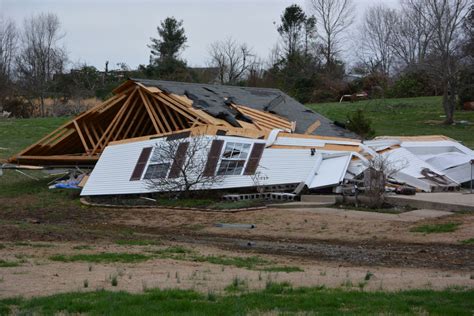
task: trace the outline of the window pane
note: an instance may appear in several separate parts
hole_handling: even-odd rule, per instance
[[[152,154],[150,159],[150,163],[157,163],[161,162],[166,159],[162,156],[163,154],[158,147],[153,150],[153,154]]]
[[[251,145],[249,144],[243,144],[242,150],[240,155],[239,158],[242,159],[246,159],[248,155],[250,148]]]
[[[222,160],[217,173],[219,175],[226,175],[226,171],[230,162],[231,161],[226,160]]]
[[[242,172],[245,161],[238,160],[240,161],[236,161],[235,169],[234,170],[233,175],[240,175]]]
[[[217,174],[220,175],[241,175],[245,162],[245,160],[222,160],[219,168]]]
[[[168,163],[164,163],[160,164],[155,164],[149,165],[145,174],[144,179],[154,179],[165,178],[167,174],[170,164]]]
[[[234,146],[234,148],[232,154],[230,158],[239,158],[242,148],[242,144],[238,143],[237,142]]]
[[[234,145],[234,143],[227,143],[223,154],[222,157],[225,158],[229,158],[231,157]]]

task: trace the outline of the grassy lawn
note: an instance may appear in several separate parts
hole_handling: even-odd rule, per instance
[[[420,97],[418,98],[390,99],[382,100],[371,100],[361,101],[354,103],[345,102],[341,103],[329,103],[311,104],[307,105],[312,109],[326,116],[332,120],[346,121],[348,113],[361,109],[365,112],[363,113],[372,120],[372,125],[375,130],[377,136],[382,135],[400,135],[404,136],[417,135],[442,134],[453,138],[466,144],[469,148],[474,148],[474,111],[455,111],[455,121],[469,121],[472,125],[462,124],[458,124],[451,126],[445,126],[441,124],[444,115],[441,104],[441,97]]]
[[[70,314],[105,315],[232,315],[289,314],[352,315],[472,315],[474,308],[474,290],[464,291],[447,290],[443,291],[417,290],[389,293],[381,292],[347,291],[339,289],[333,290],[322,288],[301,288],[295,289],[285,283],[268,283],[266,289],[255,292],[248,292],[244,285],[232,283],[229,287],[228,295],[210,293],[206,295],[188,290],[148,290],[140,294],[104,291],[60,294],[41,298],[25,299],[19,298],[0,300],[0,314],[6,314],[12,309],[18,314],[24,315],[37,314],[45,315]]]
[[[459,223],[442,223],[444,224],[440,224],[424,225],[418,226],[411,229],[410,230],[411,232],[428,233],[445,233],[452,232],[456,231],[461,224]]]
[[[71,118],[67,117],[50,117],[48,118],[14,119],[0,119],[0,147],[5,149],[0,149],[0,159],[5,159],[17,153],[21,150],[32,144],[48,134]]]

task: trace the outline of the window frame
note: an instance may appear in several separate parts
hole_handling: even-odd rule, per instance
[[[216,176],[241,176],[243,175],[251,154],[254,143],[234,141],[225,141],[224,145],[219,156],[219,160],[218,165],[216,169]],[[242,166],[234,165],[234,173],[230,174],[226,172],[229,170],[229,164],[226,167],[225,171],[221,174],[221,168],[223,165],[223,163],[229,163],[231,162],[237,163],[239,162],[243,162]],[[232,148],[230,151],[230,157],[223,157],[230,143],[232,144]],[[232,157],[236,148],[240,151],[238,157]],[[244,147],[246,153],[245,158],[240,157],[244,151]],[[239,173],[235,173],[235,170],[237,170],[240,169]]]
[[[167,178],[171,169],[172,163],[173,161],[170,159],[162,159],[161,155],[156,155],[158,156],[156,160],[154,162],[153,160],[155,155],[155,151],[159,149],[160,148],[154,147],[153,148],[153,149],[148,160],[142,176],[142,180],[148,180],[165,179]],[[159,165],[161,164],[168,164],[168,167],[164,176],[164,177],[146,179],[146,175],[150,166]]]

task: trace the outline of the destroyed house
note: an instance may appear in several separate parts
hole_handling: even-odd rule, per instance
[[[334,124],[326,118],[308,109],[277,89],[256,88],[135,79],[130,79],[113,91],[115,95],[102,104],[83,113],[10,159],[10,163],[17,165],[28,165],[93,169],[81,192],[82,196],[138,194],[175,190],[158,182],[162,180],[172,181],[185,178],[182,166],[191,161],[198,161],[203,170],[203,177],[221,177],[221,181],[195,185],[193,189],[220,190],[241,189],[253,192],[259,188],[299,194],[304,189],[340,193],[345,189],[357,186],[363,189],[365,173],[377,159],[382,158],[397,172],[390,173],[387,190],[406,185],[425,192],[454,190],[471,179],[474,152],[460,143],[445,136],[379,137],[370,141],[361,142],[356,135]],[[179,142],[170,157],[162,155],[163,145]],[[204,144],[191,159],[189,154],[195,140]]]
[[[335,125],[325,117],[307,108],[278,89],[258,88],[136,79],[130,79],[113,91],[114,95],[103,103],[79,115],[10,159],[10,163],[25,165],[56,166],[94,166],[104,149],[112,142],[127,140],[137,140],[143,137],[165,135],[200,127],[207,127],[217,133],[255,138],[266,137],[272,129],[278,129],[291,133],[312,134],[329,137],[358,138],[355,134]]]

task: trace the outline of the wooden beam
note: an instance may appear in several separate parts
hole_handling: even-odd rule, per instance
[[[73,123],[81,141],[83,145],[86,152],[87,153],[89,153],[89,149],[90,150],[79,126],[76,120],[73,120]]]
[[[157,99],[161,101],[162,101],[163,104],[170,107],[174,110],[179,113],[183,116],[187,118],[191,121],[193,121],[197,120],[197,117],[194,117],[187,112],[188,108],[187,110],[184,106],[184,110],[179,106],[177,106],[171,102],[167,100],[166,95],[162,93],[158,94],[160,95],[153,94],[152,96]]]
[[[95,141],[92,136],[91,133],[90,133],[86,123],[83,119],[82,122],[82,126],[85,132],[86,136],[87,136],[92,147],[95,146]]]
[[[173,130],[170,126],[167,119],[164,114],[160,107],[160,105],[155,98],[151,98],[151,102],[147,96],[147,100],[150,101],[151,105],[152,106],[154,106],[158,111],[158,113],[162,119],[163,122],[166,128],[166,131],[164,132],[170,132]]]
[[[97,143],[94,147],[92,151],[92,154],[96,154],[101,146],[103,141],[104,143],[103,147],[105,147],[110,136],[111,131],[115,128],[117,122],[122,116],[127,106],[133,98],[137,90],[135,89],[130,95],[124,104],[113,119]]]
[[[320,120],[316,120],[315,122],[310,125],[304,133],[306,135],[312,134],[316,129],[320,127],[321,123]]]
[[[142,107],[138,106],[137,106],[134,112],[134,114],[124,133],[124,138],[127,138],[127,136],[136,122],[137,119],[140,113],[141,113]],[[137,99],[138,101],[138,98]]]
[[[146,109],[142,109],[141,112],[142,113],[139,120],[136,125],[131,134],[132,137],[136,137],[135,136],[140,128],[140,127],[144,128],[142,127],[143,121],[147,116],[148,113]]]
[[[122,130],[131,114],[134,108],[137,103],[139,98],[135,98],[135,99],[132,104],[127,111],[127,113],[123,119],[121,121],[119,129],[116,132],[112,140],[117,140]]]
[[[157,133],[159,133],[163,130],[164,132],[164,129],[161,124],[160,122],[158,125],[158,120],[155,113],[149,104],[141,90],[139,90],[139,93],[142,99],[143,103],[144,104],[153,125]],[[159,128],[161,127],[162,129]]]

